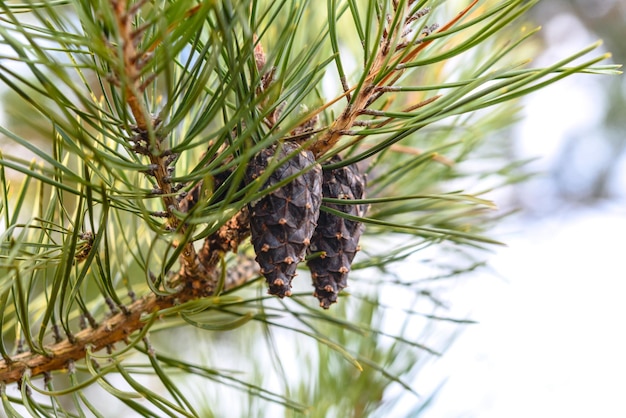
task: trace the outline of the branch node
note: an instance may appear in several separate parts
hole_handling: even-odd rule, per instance
[[[363,115],[378,116],[385,116],[385,112],[379,110],[367,109],[363,109],[358,113]]]
[[[112,299],[108,296],[105,297],[105,302],[107,305],[109,309],[111,314],[114,315],[118,313],[119,311]]]
[[[119,308],[124,315],[129,316],[130,316],[132,312],[130,311],[126,305],[121,304],[120,303]]]
[[[20,337],[17,342],[16,351],[17,354],[20,354],[25,352],[26,350],[24,346],[25,345],[25,341],[23,337]],[[9,358],[10,360],[10,357]]]
[[[62,341],[62,337],[61,337],[58,325],[55,323],[51,326],[52,332],[55,343]]]
[[[87,328],[87,321],[84,314],[81,314],[79,317],[79,327],[82,331],[83,330]]]
[[[157,170],[158,172],[159,166],[156,164],[149,164],[146,169],[142,170],[139,171],[142,173],[151,176],[156,176]]]
[[[172,153],[171,150],[165,150],[162,155],[166,157],[164,161],[164,164],[167,166],[171,165],[174,161],[175,162],[179,155],[178,153]]]
[[[150,156],[152,154],[151,153],[147,146],[143,145],[138,142],[133,143],[132,141],[131,144],[131,151],[135,152],[137,154],[146,156]]]
[[[67,366],[68,374],[71,375],[75,374],[76,372],[75,362],[73,359],[69,359],[67,362]]]

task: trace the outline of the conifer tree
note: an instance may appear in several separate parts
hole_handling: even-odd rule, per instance
[[[138,416],[298,416],[386,416],[400,397],[418,395],[411,382],[425,362],[445,348],[431,331],[471,321],[447,317],[433,286],[483,265],[480,251],[501,243],[489,237],[489,229],[501,216],[488,192],[519,180],[519,162],[508,161],[506,127],[516,119],[517,99],[572,74],[611,74],[618,67],[598,64],[610,56],[594,52],[599,42],[544,69],[529,64],[538,47],[523,15],[537,0],[386,0],[268,1],[28,0],[0,2],[0,79],[3,86],[5,116],[0,127],[0,325],[0,394],[6,416],[116,416],[134,411]],[[428,404],[428,396],[413,396],[413,417]],[[412,274],[398,275],[397,265],[410,262]]]

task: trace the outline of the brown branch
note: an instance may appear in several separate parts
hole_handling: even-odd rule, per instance
[[[403,69],[399,67],[382,78],[376,86],[372,82],[383,69],[387,61],[388,55],[397,52],[389,50],[392,43],[391,37],[388,31],[384,31],[381,46],[360,91],[353,103],[349,104],[323,135],[322,134],[310,148],[317,159],[334,147],[345,132],[349,132],[360,113],[371,104],[376,95],[380,93],[379,87],[389,87],[399,80]],[[447,30],[461,19],[477,4],[479,0],[473,0],[469,5],[436,32],[440,33]],[[427,46],[434,40],[419,42],[409,53],[400,59],[400,65],[410,62]],[[356,89],[356,86],[349,89],[344,88],[344,93],[312,113],[312,118],[328,107],[344,97],[349,97],[350,93]],[[402,36],[402,31],[398,29],[395,36]]]
[[[126,0],[112,0],[113,9],[115,13],[116,21],[118,28],[118,32],[121,37],[123,66],[128,82],[125,88],[126,97],[137,127],[140,132],[148,132],[148,126],[138,94],[137,89],[140,81],[139,70],[137,67],[137,53],[135,45],[132,27],[132,15],[127,12],[127,4]]]
[[[10,361],[4,360],[0,361],[0,382],[11,383],[20,381],[26,370],[30,370],[30,376],[35,376],[53,371],[67,368],[68,362],[79,360],[85,357],[88,349],[94,352],[110,346],[117,342],[125,340],[135,331],[143,327],[142,316],[174,305],[174,301],[181,300],[181,295],[175,295],[164,298],[160,298],[155,295],[150,295],[129,305],[127,311],[116,314],[104,321],[95,329],[91,328],[83,330],[73,336],[74,342],[67,339],[45,347],[46,355],[29,352],[25,352],[12,357]]]
[[[134,14],[138,12],[139,8],[129,7],[126,0],[111,0],[122,47],[122,54],[124,77],[118,77],[126,80],[125,89],[126,100],[135,121],[140,141],[146,142],[148,150],[147,155],[153,168],[151,175],[155,178],[164,208],[167,221],[167,228],[185,234],[187,225],[182,225],[172,210],[178,208],[178,203],[174,196],[168,170],[169,153],[162,146],[163,138],[150,139],[150,133],[155,131],[159,120],[146,120],[147,107],[142,98],[141,94],[147,86],[141,79],[142,56],[137,50],[136,46],[140,41],[136,38],[144,33],[134,30],[132,22]],[[206,273],[198,259],[197,254],[192,242],[186,243],[180,257],[181,271],[180,277],[195,277],[202,276],[206,279]],[[199,9],[195,7],[188,12],[189,17]]]
[[[382,71],[386,64],[392,42],[391,38],[387,32],[385,32],[376,56],[361,88],[354,99],[331,125],[325,133],[317,139],[310,149],[318,159],[336,144],[345,132],[349,132],[355,121],[371,103],[371,99],[374,95],[379,93],[372,81]],[[356,88],[346,89],[344,86],[344,95],[347,97]]]
[[[358,116],[360,115],[362,110],[366,108],[370,98],[376,91],[373,84],[369,83],[361,89],[353,103],[347,107],[322,136],[317,139],[310,149],[314,154],[318,158],[324,154],[334,146],[343,135],[342,133],[350,130]],[[381,70],[384,56],[379,55],[371,69],[370,73],[375,73]],[[348,94],[352,89],[345,93]]]
[[[70,362],[77,361],[85,358],[88,350],[93,352],[112,347],[115,343],[128,340],[132,334],[145,326],[144,318],[145,316],[176,305],[213,294],[214,289],[209,290],[203,283],[188,283],[185,288],[178,293],[163,297],[151,294],[128,305],[124,311],[113,315],[105,320],[96,328],[85,329],[73,335],[71,341],[67,339],[44,347],[46,354],[33,353],[29,351],[18,354],[8,359],[0,360],[0,382],[8,384],[20,381],[28,369],[30,377],[66,369]],[[246,257],[239,257],[237,265],[227,272],[223,290],[227,291],[241,285],[252,278],[259,275],[258,266],[254,261]]]

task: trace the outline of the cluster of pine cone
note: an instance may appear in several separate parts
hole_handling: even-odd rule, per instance
[[[308,254],[312,255],[307,263],[311,273],[316,296],[320,302],[320,306],[326,309],[337,300],[338,293],[347,286],[347,277],[353,259],[358,249],[358,244],[363,228],[361,223],[320,210],[322,197],[351,200],[363,198],[365,182],[364,178],[355,165],[323,170],[316,162],[311,151],[301,149],[297,143],[286,142],[280,145],[263,150],[252,159],[247,170],[246,179],[249,183],[260,177],[273,159],[287,160],[275,169],[264,183],[262,189],[280,186],[259,200],[249,205],[251,238],[261,270],[269,285],[269,293],[280,297],[291,296],[291,281],[296,274],[297,266]],[[362,205],[328,203],[326,207],[355,216],[363,216],[366,208]],[[331,164],[340,161],[339,157],[333,157]]]

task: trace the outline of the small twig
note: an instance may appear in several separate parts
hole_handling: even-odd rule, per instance
[[[317,158],[329,151],[339,140],[342,136],[342,132],[351,132],[351,128],[359,115],[364,113],[367,108],[384,93],[384,88],[392,85],[399,80],[404,64],[412,61],[424,48],[434,40],[422,40],[414,45],[413,49],[403,56],[398,66],[375,85],[371,83],[381,71],[387,60],[392,39],[385,26],[381,40],[382,44],[359,92],[357,98],[352,101],[352,106],[348,106],[328,128],[326,132],[320,136],[310,148]],[[438,30],[436,25],[431,25],[424,28],[421,35],[426,36],[434,32],[440,33],[448,29],[461,19],[477,4],[479,0],[473,0],[470,4],[451,20]],[[342,98],[348,96],[356,87],[345,89],[343,94],[320,107],[314,114],[318,114]],[[408,22],[419,18],[429,12],[424,9],[417,12],[413,20],[409,17]],[[405,47],[410,47],[409,43]]]

